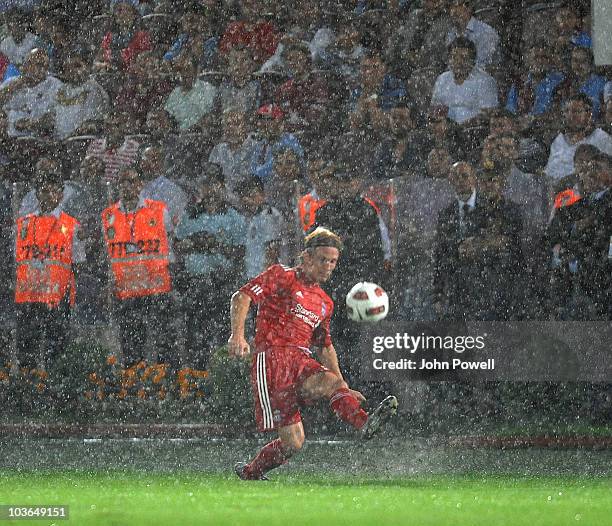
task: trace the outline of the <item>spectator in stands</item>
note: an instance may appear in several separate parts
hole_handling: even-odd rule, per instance
[[[592,144],[607,154],[612,155],[612,137],[599,128],[594,128],[592,117],[592,102],[590,98],[582,93],[571,97],[564,102],[563,111],[564,130],[555,139],[551,145],[549,158],[545,170],[546,175],[551,179],[556,181],[573,173],[574,169],[574,155],[577,147],[582,143]]]
[[[63,182],[62,167],[58,160],[51,157],[42,157],[36,164],[36,209],[18,218],[16,232],[16,277],[15,296],[17,320],[16,333],[17,357],[21,366],[30,370],[37,368],[41,358],[39,353],[42,346],[44,369],[65,350],[69,337],[69,315],[75,300],[75,266],[84,261],[85,255],[78,231],[79,223],[75,218],[65,213],[62,206],[63,194]]]
[[[133,58],[128,67],[126,81],[118,92],[115,103],[116,107],[123,111],[128,112],[132,120],[134,132],[138,132],[142,129],[148,112],[151,108],[161,106],[168,95],[172,90],[172,85],[167,76],[162,70],[160,60],[151,52],[144,52]]]
[[[206,369],[213,352],[227,340],[228,336],[223,329],[229,323],[229,313],[224,304],[217,299],[228,294],[243,274],[245,235],[245,219],[227,202],[223,174],[219,166],[211,164],[207,172],[197,180],[193,204],[189,206],[176,231],[178,253],[184,261],[185,271],[182,289],[187,331],[186,338],[187,361],[198,369]]]
[[[352,99],[349,105],[352,109],[348,116],[352,132],[349,141],[355,148],[355,152],[365,165],[365,178],[379,178],[384,177],[384,169],[377,163],[377,155],[371,152],[385,152],[385,143],[391,127],[393,112],[405,113],[406,107],[406,90],[401,81],[386,73],[386,66],[378,53],[369,53],[362,60],[360,84],[352,93]]]
[[[556,9],[555,18],[558,31],[558,48],[562,49],[567,48],[569,43],[573,47],[577,47],[592,48],[592,39],[590,33],[590,24],[584,22],[589,18],[588,13],[583,10],[579,3],[572,0],[566,0]]]
[[[382,114],[404,102],[408,95],[403,82],[389,73],[386,65],[381,55],[375,52],[369,52],[361,61],[359,84],[351,93],[351,103],[354,108],[351,119],[354,127],[361,127],[356,121],[373,120],[385,120]]]
[[[107,186],[103,181],[105,169],[104,163],[100,158],[89,155],[84,158],[64,188],[64,207],[68,213],[78,218],[81,223],[86,240],[90,243],[97,241],[101,242],[99,220],[101,212],[107,205],[110,199]]]
[[[0,43],[0,71],[2,79],[5,80],[18,74],[22,64],[28,57],[31,51],[35,48],[36,36],[28,31],[28,14],[22,10],[16,9],[10,9],[5,15],[7,35]]]
[[[304,155],[303,149],[297,137],[290,133],[284,131],[284,122],[285,116],[282,110],[276,105],[271,104],[260,107],[257,111],[257,122],[260,142],[254,168],[254,174],[260,178],[265,183],[272,173],[274,160],[277,153],[288,148],[293,150],[302,159]]]
[[[465,162],[458,162],[452,165],[452,170],[449,170],[449,180],[455,192],[455,200],[449,207],[439,212],[434,255],[435,268],[433,280],[434,296],[434,308],[439,316],[455,316],[454,309],[450,310],[451,304],[457,295],[452,289],[455,284],[454,274],[460,269],[459,245],[466,236],[468,223],[468,215],[474,210],[477,195],[476,186],[476,172],[470,164]],[[462,291],[458,291],[460,296]]]
[[[99,122],[104,119],[109,108],[109,99],[107,94],[90,73],[90,65],[86,55],[75,51],[68,58],[62,67],[62,77],[64,82],[57,94],[57,104],[55,110],[55,136],[60,139],[64,139],[72,135],[81,135],[95,132],[99,126]]]
[[[240,0],[240,18],[230,23],[225,29],[219,43],[219,49],[221,53],[226,54],[235,46],[246,46],[250,51],[256,64],[260,65],[274,54],[281,36],[272,23],[261,18],[261,7],[257,0]]]
[[[175,227],[179,222],[184,214],[188,199],[187,195],[179,185],[169,179],[165,174],[165,153],[162,144],[152,144],[141,149],[140,158],[138,162],[138,167],[144,183],[140,196],[141,199],[147,199],[161,202],[165,204],[172,223]]]
[[[449,70],[439,76],[435,82],[431,102],[431,106],[442,105],[448,107],[448,115],[451,120],[463,125],[479,117],[484,109],[497,107],[498,101],[497,83],[492,77],[475,66],[476,52],[474,44],[466,38],[458,37],[451,45],[449,52]]]
[[[95,66],[99,70],[126,70],[134,58],[140,53],[153,50],[149,34],[138,27],[140,16],[138,9],[139,0],[111,0],[111,4],[113,19],[113,28],[103,38]]]
[[[558,88],[565,78],[563,73],[556,70],[549,56],[550,52],[544,42],[534,42],[526,52],[525,61],[525,72],[512,85],[509,90],[506,103],[506,109],[514,114],[534,116],[538,117],[555,109],[555,103],[558,103]]]
[[[607,80],[594,72],[594,64],[593,53],[590,48],[584,47],[574,47],[571,51],[570,70],[566,79],[562,87],[563,95],[565,96],[583,93],[591,99],[592,110],[592,117],[595,122],[599,121],[604,94],[604,90]]]
[[[394,181],[398,198],[396,206],[398,221],[396,228],[396,244],[395,275],[397,291],[406,291],[398,298],[398,304],[403,305],[402,314],[407,319],[433,319],[435,315],[432,308],[433,250],[438,214],[454,200],[454,193],[448,180],[451,166],[454,161],[447,148],[436,148],[419,154],[426,157],[423,163],[419,162],[410,172],[410,177]]]
[[[108,323],[107,285],[108,281],[104,244],[100,229],[100,215],[110,201],[109,187],[102,181],[105,169],[103,161],[98,157],[86,156],[65,185],[64,190],[63,209],[70,215],[79,219],[83,241],[87,257],[85,262],[79,266],[78,280],[79,284],[76,295],[76,309],[77,323],[82,324]]]
[[[311,75],[312,69],[311,51],[305,42],[293,42],[286,45],[282,55],[290,78],[278,87],[274,95],[274,100],[287,115],[287,125],[296,130],[307,130],[312,126],[317,126],[328,114],[334,114],[331,107],[329,88],[326,82],[319,76]]]
[[[274,156],[272,170],[269,176],[263,181],[266,194],[267,202],[273,204],[288,220],[293,226],[295,223],[296,195],[302,195],[306,192],[305,185],[305,169],[303,157],[294,149],[290,147],[279,147]]]
[[[222,112],[228,109],[243,111],[248,113],[256,111],[260,104],[261,96],[261,86],[259,81],[251,78],[255,68],[255,64],[249,48],[245,46],[234,45],[228,52],[226,56],[227,62],[227,76],[219,86],[218,95],[219,106]]]
[[[164,106],[167,112],[174,117],[181,131],[195,131],[199,129],[206,129],[209,122],[207,118],[214,106],[217,90],[213,85],[198,78],[198,66],[191,55],[185,55],[177,59],[174,66],[174,70],[178,80],[178,84],[170,94]]]
[[[519,141],[514,133],[503,133],[495,135],[491,135],[485,139],[481,155],[481,169],[489,170],[502,175],[505,181],[503,192],[504,198],[518,205],[523,221],[523,235],[521,240],[526,253],[530,257],[540,249],[539,245],[548,217],[548,203],[547,186],[541,178],[522,171],[518,168],[516,163],[519,153]]]
[[[173,227],[166,206],[161,202],[144,199],[140,196],[145,182],[138,167],[128,165],[121,168],[118,175],[119,201],[102,211],[102,223],[114,293],[114,305],[115,319],[119,327],[119,338],[125,367],[130,368],[149,358],[148,339],[157,353],[157,362],[169,364],[172,369],[178,368],[178,358],[174,345],[176,340],[171,326],[173,300],[171,293],[173,286],[170,271],[170,262],[174,256],[171,248]]]
[[[562,319],[591,320],[595,316],[610,320],[612,292],[610,277],[610,225],[612,225],[612,208],[610,194],[612,183],[611,161],[609,156],[590,145],[580,145],[576,152],[576,170],[578,181],[576,189],[580,191],[581,197],[569,204],[560,207],[554,217],[547,232],[547,246],[551,255],[551,301],[555,314]],[[575,291],[580,295],[586,295],[589,302],[571,301],[573,281],[579,285]],[[584,307],[577,309],[578,304]]]
[[[449,176],[451,167],[453,163],[453,159],[450,154],[449,151],[443,148],[435,147],[430,150],[426,158],[425,173],[427,177],[435,179],[447,179]]]
[[[447,55],[447,36],[451,30],[451,21],[446,9],[445,0],[424,0],[421,8],[410,11],[407,20],[391,35],[386,53],[388,65],[401,79],[408,79],[414,70],[422,68],[434,68],[436,76],[445,70],[448,62]]]
[[[222,116],[223,135],[220,143],[216,144],[211,150],[208,161],[220,165],[223,172],[229,201],[237,204],[236,190],[242,185],[243,181],[250,179],[254,174],[258,154],[261,150],[261,146],[255,136],[249,132],[248,117],[244,112],[227,110]]]
[[[273,206],[267,203],[263,184],[259,178],[251,177],[243,182],[238,191],[240,198],[240,210],[245,218],[245,272],[248,279],[258,275],[270,266],[280,261],[282,241],[282,217],[280,212]]]
[[[0,92],[0,100],[8,114],[9,134],[13,136],[47,136],[52,133],[54,126],[54,114],[57,104],[57,94],[62,84],[60,80],[48,74],[49,59],[45,51],[33,48],[22,67],[22,76],[12,79]]]
[[[324,51],[320,51],[315,58],[315,63],[326,69],[330,69],[342,77],[347,85],[351,88],[357,85],[359,74],[361,61],[366,51],[365,47],[361,44],[361,34],[358,19],[349,15],[345,15],[343,22],[338,29],[338,34],[334,41],[330,43]]]
[[[439,214],[435,253],[434,289],[436,294],[436,311],[452,320],[497,321],[521,318],[523,305],[522,295],[524,283],[518,286],[515,282],[523,267],[522,249],[520,241],[521,217],[517,207],[503,198],[504,177],[490,169],[483,170],[477,175],[472,166],[463,161],[452,166],[450,180],[457,193],[457,200]]]
[[[152,108],[147,114],[145,121],[144,130],[145,133],[151,141],[162,143],[171,138],[170,136],[176,132],[177,124],[173,117],[163,108]]]
[[[405,141],[405,149],[402,163],[405,169],[412,174],[421,175],[426,172],[427,159],[429,154],[433,149],[446,151],[448,157],[455,161],[464,158],[463,150],[460,146],[457,129],[458,125],[448,118],[448,109],[444,106],[431,106],[425,117],[425,122],[421,123],[416,115],[416,111],[411,111],[410,125],[414,129],[409,129]]]
[[[450,0],[450,16],[453,27],[447,35],[447,44],[450,45],[453,41],[459,37],[463,37],[474,43],[476,50],[476,66],[484,70],[491,65],[495,65],[499,60],[499,43],[500,39],[496,30],[487,24],[473,17],[474,10],[473,5],[473,0]]]
[[[215,68],[218,61],[218,49],[219,37],[215,33],[212,16],[207,7],[195,2],[187,7],[180,18],[181,33],[171,47],[164,55],[164,60],[175,61],[180,57],[187,55],[203,70],[210,70]]]
[[[318,0],[308,0],[291,6],[286,13],[285,33],[281,38],[274,54],[260,67],[262,72],[282,69],[286,67],[284,56],[286,44],[299,42],[303,42],[308,47],[312,61],[318,65],[321,64],[329,46],[334,42],[336,37],[333,26],[334,14],[334,7],[325,6]]]
[[[515,160],[516,164],[523,172],[530,173],[535,173],[541,170],[546,163],[548,156],[548,146],[545,142],[545,138],[548,134],[540,133],[536,133],[534,127],[528,130],[521,128],[524,124],[520,117],[517,117],[506,109],[498,108],[489,111],[489,127],[488,134],[494,136],[507,134],[516,135],[518,139],[518,156]]]
[[[64,62],[71,54],[71,49],[73,40],[73,36],[69,30],[71,22],[67,15],[57,9],[41,9],[34,18],[34,25],[36,29],[37,37],[35,41],[34,47],[45,50],[49,57],[50,65],[49,70],[54,75],[58,75]]]
[[[136,161],[139,147],[139,143],[135,140],[128,137],[130,115],[113,108],[106,117],[104,125],[104,136],[92,141],[87,150],[87,154],[98,157],[103,160],[105,167],[105,172],[104,177],[106,181],[113,181],[117,179],[120,169],[131,165]]]
[[[365,151],[363,168],[365,176],[372,181],[377,181],[402,176],[417,169],[417,151],[420,145],[416,144],[411,133],[415,125],[415,119],[411,107],[403,104],[389,111],[388,130],[381,130],[381,137],[379,141],[368,140],[364,146]]]

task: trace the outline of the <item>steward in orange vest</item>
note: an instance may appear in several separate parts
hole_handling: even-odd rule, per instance
[[[171,257],[169,233],[171,229],[171,224],[165,203],[144,199],[140,195],[144,186],[144,180],[139,167],[126,167],[119,171],[119,182],[120,200],[103,211],[101,217],[106,248],[113,280],[116,312],[115,317],[120,329],[120,339],[125,366],[134,365],[147,357],[147,339],[153,340],[155,350],[161,355],[160,347],[165,343],[166,351],[170,350],[169,329],[172,313],[172,300],[169,293],[173,290],[169,265]],[[166,362],[170,359],[166,356],[157,360]]]
[[[77,232],[79,225],[77,220],[62,211],[63,185],[60,165],[56,159],[44,158],[37,163],[36,170],[37,188],[33,211],[17,218],[16,227],[15,257],[16,265],[15,300],[17,309],[17,321],[16,342],[18,358],[22,367],[35,368],[39,361],[38,351],[42,340],[44,343],[44,359],[49,359],[63,350],[67,342],[70,307],[74,305],[76,291],[75,287],[74,264],[83,260],[84,255],[78,246]]]
[[[43,303],[51,307],[57,307],[63,299],[69,296],[70,306],[74,305],[75,293],[75,281],[72,266],[73,262],[72,253],[73,240],[78,222],[72,217],[58,210],[57,215],[52,214],[46,215],[29,214],[17,219],[16,264],[16,280],[15,299],[16,303]]]
[[[105,240],[115,284],[114,290],[117,298],[122,300],[137,297],[170,292],[172,288],[169,270],[169,244],[164,219],[166,207],[162,202],[144,199],[141,207],[132,212],[125,212],[121,202],[117,202],[103,211],[102,216]]]

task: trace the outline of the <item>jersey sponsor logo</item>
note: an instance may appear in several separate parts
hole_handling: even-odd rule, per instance
[[[251,290],[255,295],[259,295],[263,293],[263,290],[261,286],[257,285],[253,285],[251,288]]]
[[[314,329],[320,324],[321,319],[318,315],[302,306],[302,305],[298,303],[292,308],[291,312],[299,319],[300,319]]]

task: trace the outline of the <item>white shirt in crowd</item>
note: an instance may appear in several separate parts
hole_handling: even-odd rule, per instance
[[[57,96],[57,104],[55,114],[55,136],[60,139],[64,139],[70,136],[85,122],[91,120],[102,119],[107,112],[109,107],[109,96],[95,79],[91,78],[79,86],[72,86],[68,84],[63,84],[58,91]]]
[[[177,86],[170,94],[165,105],[166,111],[175,118],[181,130],[187,130],[199,123],[202,117],[210,113],[213,108],[217,92],[217,88],[213,84],[197,79],[190,90],[184,90],[181,86]]]
[[[465,235],[466,223],[466,212],[472,212],[476,206],[476,202],[477,192],[474,188],[469,198],[465,201],[463,201],[457,197],[457,202],[459,213],[459,224],[461,233]],[[467,210],[464,208],[467,204]]]
[[[24,38],[18,45],[15,41],[13,37],[9,35],[0,42],[0,52],[8,58],[9,62],[18,66],[22,64],[32,49],[34,49],[37,36],[27,31]]]
[[[268,248],[270,244],[281,239],[281,228],[282,218],[280,213],[276,208],[269,206],[264,206],[257,214],[250,218],[246,218],[247,224],[246,228],[245,247],[245,263],[246,279],[250,279],[256,276],[265,270],[267,264],[266,255]]]
[[[160,176],[148,182],[142,190],[139,197],[142,202],[146,199],[154,200],[163,202],[166,206],[171,222],[169,232],[172,231],[182,218],[186,208],[188,199],[184,190],[178,185],[163,175]]]
[[[491,64],[497,59],[497,51],[499,46],[500,38],[496,30],[489,25],[473,17],[468,22],[466,29],[462,35],[474,43],[477,52],[476,65],[484,69]],[[451,44],[460,35],[454,27],[447,35],[447,45]]]
[[[447,71],[438,76],[434,86],[431,102],[432,106],[442,105],[448,107],[448,117],[454,121],[460,124],[475,117],[484,109],[498,107],[498,90],[496,81],[485,72],[476,67],[471,72],[466,80],[461,84],[456,84],[452,70]]]
[[[602,130],[597,127],[588,137],[574,144],[570,144],[566,139],[564,134],[560,132],[551,145],[549,158],[545,170],[546,175],[553,180],[557,180],[574,173],[574,158],[576,150],[580,144],[589,144],[596,147],[608,155],[612,155],[612,137]]]
[[[253,168],[257,157],[259,141],[253,135],[249,135],[239,147],[233,149],[228,142],[217,143],[210,152],[208,162],[217,164],[221,167],[225,180],[225,185],[231,202],[237,202],[235,195],[235,191],[240,182],[253,176]]]
[[[29,87],[23,87],[14,93],[6,104],[4,108],[7,113],[8,121],[8,134],[13,137],[31,135],[31,132],[25,132],[17,131],[14,126],[16,122],[22,119],[38,119],[48,113],[55,111],[57,103],[57,94],[63,83],[53,76],[49,76],[44,80],[35,86]]]
[[[311,41],[306,43],[310,51],[313,62],[319,59],[320,55],[325,52],[328,46],[335,41],[335,35],[332,29],[327,27],[322,27],[317,30]],[[277,46],[275,52],[260,68],[259,72],[263,73],[271,71],[283,71],[287,67],[283,59],[284,45],[281,41]]]

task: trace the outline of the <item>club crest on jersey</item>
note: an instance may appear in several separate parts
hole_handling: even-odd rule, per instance
[[[296,293],[296,297],[301,298],[303,299],[304,297],[303,293],[301,292],[303,291],[297,291]]]

